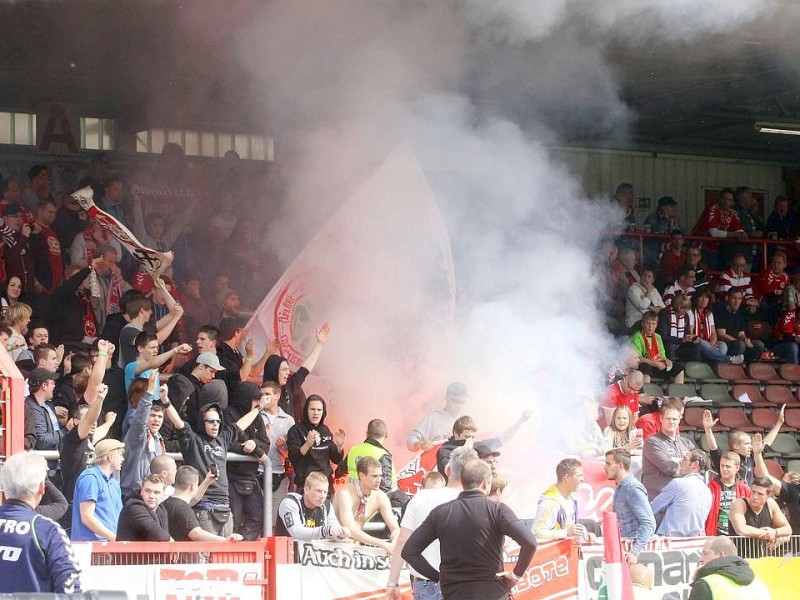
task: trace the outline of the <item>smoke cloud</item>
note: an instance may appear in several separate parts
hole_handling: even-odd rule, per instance
[[[509,426],[524,409],[535,415],[503,452],[504,465],[527,463],[526,478],[538,485],[551,478],[557,451],[547,456],[545,446],[562,446],[576,429],[618,348],[604,332],[596,301],[598,280],[594,263],[597,244],[609,221],[607,203],[586,199],[581,186],[548,152],[548,146],[576,138],[601,139],[624,132],[635,115],[620,98],[621,76],[606,58],[611,43],[626,46],[651,38],[669,42],[693,39],[769,14],[775,2],[659,0],[612,2],[504,0],[488,3],[471,0],[435,3],[343,0],[335,3],[279,0],[267,3],[253,17],[238,46],[242,62],[255,81],[261,103],[252,107],[276,135],[277,154],[287,185],[284,201],[267,234],[269,249],[286,266],[336,210],[399,144],[409,144],[425,171],[447,225],[453,250],[457,291],[454,343],[445,368],[413,386],[396,370],[396,340],[383,340],[364,324],[379,323],[382,315],[408,315],[402,293],[359,320],[348,305],[318,318],[332,320],[334,337],[360,341],[358,345],[339,344],[327,350],[319,365],[333,402],[330,420],[347,426],[349,443],[359,442],[369,418],[383,417],[390,425],[389,445],[402,465],[404,436],[427,411],[442,406],[445,384],[456,379],[467,383],[472,398],[465,411],[477,418],[483,432],[498,432]],[[531,473],[529,456],[544,456],[544,460]],[[412,333],[403,341],[411,345],[425,339]]]

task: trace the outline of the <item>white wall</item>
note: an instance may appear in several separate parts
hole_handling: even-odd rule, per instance
[[[713,158],[652,153],[574,148],[558,148],[553,151],[554,157],[564,163],[572,173],[582,181],[587,194],[594,197],[604,196],[610,197],[619,183],[628,182],[634,185],[636,198],[650,197],[650,208],[637,208],[637,223],[642,223],[647,214],[655,209],[658,198],[665,195],[673,196],[678,203],[677,214],[680,225],[691,230],[704,206],[704,188],[719,188],[746,185],[757,191],[765,192],[765,211],[767,216],[771,211],[774,198],[786,192],[782,177],[782,165]]]

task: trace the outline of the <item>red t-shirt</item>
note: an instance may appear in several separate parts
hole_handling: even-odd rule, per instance
[[[603,408],[615,408],[621,406],[627,406],[635,415],[639,410],[639,392],[635,391],[627,394],[623,392],[621,386],[622,382],[618,381],[611,385],[607,390],[605,398],[602,404]],[[606,426],[605,422],[604,415],[601,414],[601,427]]]

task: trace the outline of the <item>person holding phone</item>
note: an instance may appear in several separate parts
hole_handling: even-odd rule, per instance
[[[228,479],[225,467],[228,449],[238,436],[244,432],[259,414],[264,405],[261,401],[235,422],[224,422],[222,418],[223,412],[221,406],[215,402],[200,406],[196,429],[192,429],[180,416],[169,400],[166,386],[163,385],[161,399],[165,414],[176,430],[184,463],[197,469],[201,477],[205,477],[207,473],[216,474],[216,478],[199,501],[195,504],[194,509],[201,528],[208,532],[227,538],[232,534],[234,526],[230,508]]]

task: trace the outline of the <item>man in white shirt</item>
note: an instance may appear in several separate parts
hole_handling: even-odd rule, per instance
[[[264,408],[260,414],[265,423],[270,444],[268,452],[268,457],[271,462],[272,473],[273,507],[273,521],[277,514],[277,508],[288,491],[288,482],[285,471],[285,466],[288,456],[288,447],[286,443],[286,436],[289,430],[295,423],[294,418],[286,413],[279,405],[281,394],[281,387],[277,382],[266,381],[260,385],[261,396],[264,403]]]

